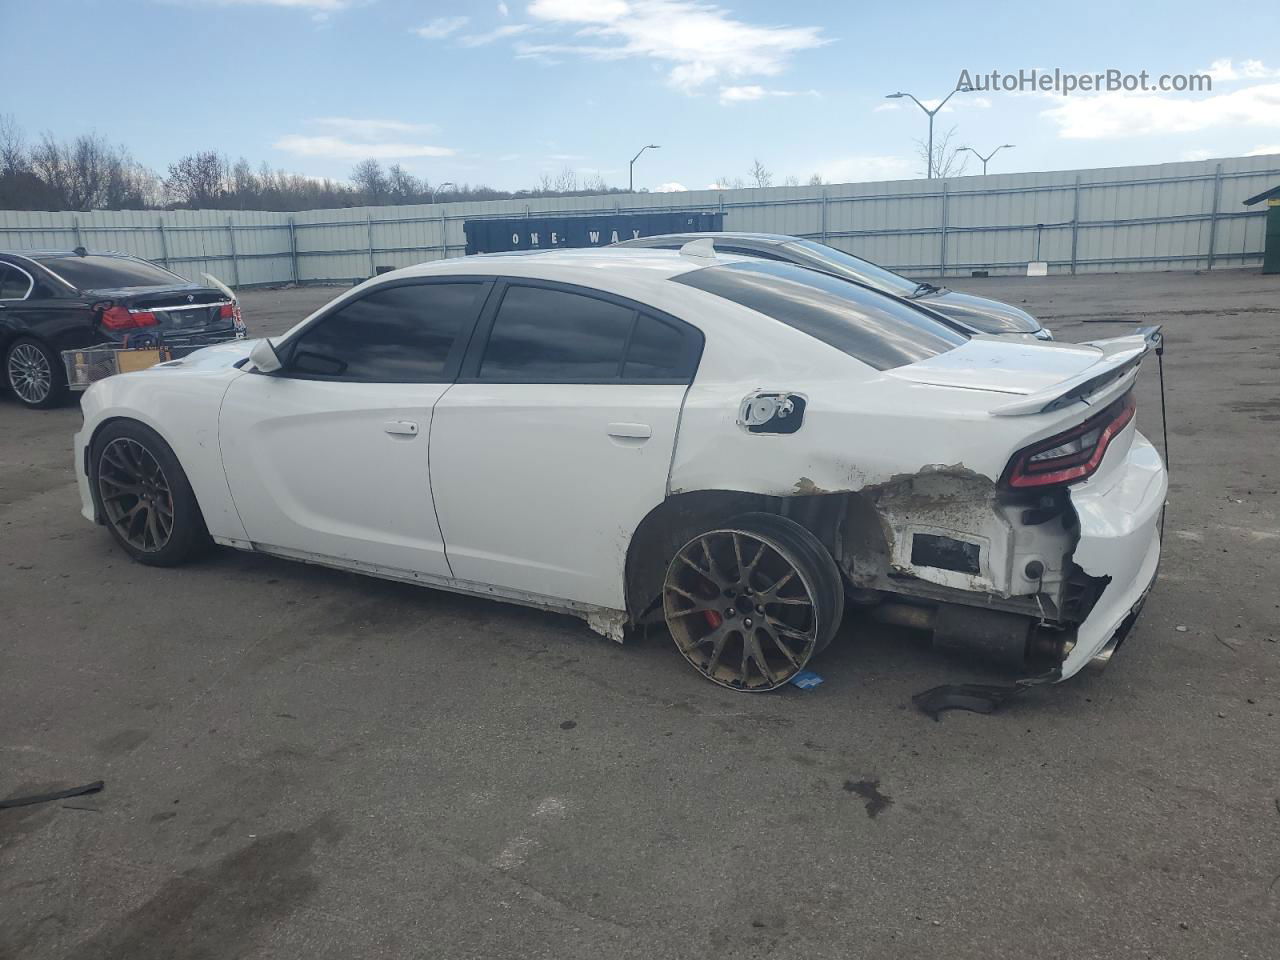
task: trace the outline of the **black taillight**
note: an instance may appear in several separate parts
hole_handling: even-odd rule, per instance
[[[1110,443],[1133,418],[1137,406],[1130,391],[1089,419],[1061,433],[1020,450],[1013,458],[1006,469],[1003,481],[1006,486],[1019,489],[1074,483],[1087,478],[1096,471]]]

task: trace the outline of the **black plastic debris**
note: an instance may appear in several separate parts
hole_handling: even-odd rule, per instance
[[[944,684],[914,695],[911,700],[915,706],[936,721],[940,721],[942,713],[952,710],[962,710],[983,714],[991,714],[1024,690],[1026,685],[1015,684],[1006,686],[983,684]]]
[[[104,781],[99,780],[82,786],[38,795],[0,800],[0,809],[5,809],[33,805],[57,800],[100,792],[104,789]]]

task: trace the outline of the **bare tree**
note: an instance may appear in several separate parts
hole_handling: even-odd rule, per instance
[[[813,186],[821,186],[825,184],[825,181],[820,173],[814,172],[809,178],[806,185]]]
[[[26,151],[23,133],[12,114],[0,114],[0,176],[14,176],[27,170]]]
[[[70,210],[182,207],[220,209],[305,210],[379,203],[426,203],[433,197],[430,184],[396,164],[384,169],[375,158],[357,164],[348,183],[302,176],[260,164],[256,170],[245,157],[232,162],[214,149],[187,154],[170,165],[165,178],[135,160],[124,147],[112,146],[96,133],[62,141],[47,133],[34,145],[29,145],[14,118],[0,114],[0,209]],[[451,200],[485,200],[560,194],[604,194],[626,192],[608,185],[598,172],[583,177],[566,165],[557,176],[544,172],[535,190],[506,191],[462,183],[450,188],[445,196]]]
[[[556,177],[555,182],[555,190],[560,193],[571,193],[578,191],[578,181],[576,172],[566,165],[564,165]]]
[[[940,135],[934,134],[933,157],[929,157],[928,141],[920,140],[915,141],[917,157],[925,169],[921,174],[926,176],[931,162],[934,177],[943,178],[963,175],[968,162],[969,155],[967,151],[960,151],[961,144],[956,143],[957,126],[953,126]]]
[[[789,175],[784,178],[782,185],[788,187],[795,187],[800,185],[799,178],[794,175]]]
[[[172,201],[179,205],[197,209],[219,207],[223,198],[232,188],[229,166],[227,159],[216,151],[210,150],[184,156],[169,168],[169,174],[165,181],[165,189]]]
[[[764,188],[772,186],[773,182],[772,173],[765,167],[761,161],[757,157],[748,172],[749,178],[753,181],[756,188]]]
[[[423,194],[429,192],[429,186],[407,171],[398,162],[388,168],[386,179],[388,195],[393,201],[403,203],[412,202]]]
[[[389,196],[389,186],[387,178],[379,162],[372,158],[361,161],[353,168],[350,179],[366,204],[377,204],[383,202]]]

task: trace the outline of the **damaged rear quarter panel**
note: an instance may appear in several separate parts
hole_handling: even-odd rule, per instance
[[[991,418],[992,393],[907,382],[866,369],[861,381],[854,375],[824,381],[773,379],[695,383],[686,400],[671,475],[671,491],[736,490],[781,498],[855,492],[873,505],[889,555],[874,572],[853,556],[839,558],[854,583],[892,589],[885,576],[915,578],[944,587],[1009,597],[1040,593],[1057,594],[1074,535],[1060,524],[1029,528],[1020,523],[1022,508],[1003,503],[997,482],[1014,451],[1079,419],[1080,414],[1069,410],[1039,417]],[[790,435],[750,434],[734,423],[743,397],[755,390],[791,391],[803,387],[808,400],[801,429]],[[963,572],[912,563],[912,538],[915,533],[931,534],[981,546],[979,572]],[[1033,580],[1025,574],[1029,560],[1041,562],[1044,574]]]

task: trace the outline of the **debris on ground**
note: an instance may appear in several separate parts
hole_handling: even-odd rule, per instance
[[[810,670],[801,670],[794,675],[789,682],[800,689],[811,689],[823,683],[824,678]]]
[[[7,809],[43,803],[51,801],[100,792],[105,788],[102,779],[82,786],[38,795],[0,800],[0,809]]]
[[[1015,684],[1006,686],[983,684],[944,684],[914,695],[911,700],[915,706],[936,721],[940,721],[942,713],[951,710],[963,710],[983,714],[991,714],[1025,689],[1024,685]]]

